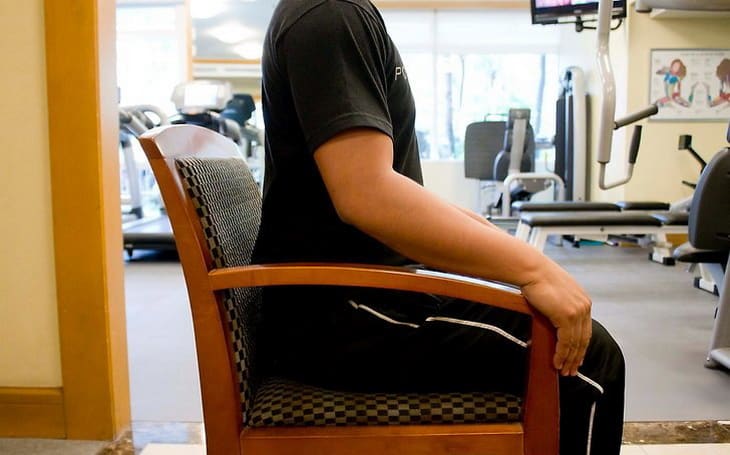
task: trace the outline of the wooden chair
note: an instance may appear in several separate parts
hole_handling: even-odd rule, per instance
[[[249,264],[260,221],[260,193],[234,143],[211,131],[190,124],[155,128],[139,138],[157,179],[171,221],[187,285],[193,319],[202,395],[207,454],[221,455],[318,455],[503,454],[558,455],[558,375],[551,365],[556,336],[551,324],[529,306],[519,292],[509,287],[470,278],[432,272],[417,272],[406,268],[327,263],[306,263],[263,265]],[[260,287],[280,285],[338,285],[383,288],[422,292],[467,299],[532,316],[528,382],[524,399],[502,394],[357,394],[320,389],[281,378],[268,378],[257,368],[255,344],[256,334],[255,318],[260,304]],[[430,412],[444,400],[450,407],[446,413]],[[386,420],[376,417],[378,406],[387,406]],[[417,415],[408,409],[415,403],[428,409]]]

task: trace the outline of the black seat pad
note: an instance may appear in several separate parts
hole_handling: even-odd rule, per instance
[[[520,215],[520,221],[532,227],[545,226],[656,226],[660,227],[662,222],[648,214],[641,213],[621,212],[526,212]]]
[[[728,258],[730,251],[728,250],[709,250],[697,249],[688,242],[676,248],[673,254],[673,257],[680,262],[693,263],[708,263],[727,264]]]
[[[652,210],[668,210],[671,208],[669,203],[653,201],[620,201],[615,204],[621,209],[626,211],[639,210],[649,211]]]
[[[538,202],[518,201],[511,204],[513,209],[522,212],[530,211],[535,212],[539,211],[544,212],[575,211],[621,211],[617,204],[601,202],[571,201],[561,202]]]
[[[662,213],[652,213],[651,215],[657,219],[660,220],[663,225],[668,226],[687,226],[689,219],[689,212],[664,212]]]

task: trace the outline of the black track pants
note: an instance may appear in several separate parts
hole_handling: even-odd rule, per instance
[[[276,324],[269,324],[278,360],[275,367],[283,374],[326,387],[364,391],[421,392],[456,391],[500,391],[523,394],[526,363],[525,343],[529,338],[529,318],[523,315],[470,302],[412,293],[363,290],[348,290],[343,293],[316,297],[305,291],[296,294],[299,302],[320,298],[319,302],[290,308],[285,319],[279,311]],[[624,405],[624,359],[616,342],[598,322],[594,321],[592,339],[578,377],[560,377],[561,429],[561,455],[619,455],[621,443]]]

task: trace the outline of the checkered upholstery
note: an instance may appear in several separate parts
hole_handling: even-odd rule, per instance
[[[260,220],[261,200],[259,190],[244,161],[236,158],[216,159],[181,158],[175,161],[178,171],[198,213],[208,244],[211,255],[217,268],[240,266],[250,264],[252,252],[258,232]],[[259,381],[255,367],[255,339],[260,307],[260,291],[256,288],[240,288],[224,292],[223,302],[227,317],[236,365],[242,403],[243,423],[248,423],[250,411],[248,404],[252,402]]]
[[[260,313],[260,291],[256,288],[240,288],[225,292],[223,299],[237,368],[244,425],[252,427],[374,425],[458,423],[479,423],[517,421],[520,417],[520,398],[502,393],[460,393],[414,394],[358,393],[328,390],[305,385],[279,378],[263,380],[256,368],[256,347],[254,342]],[[221,268],[250,264],[252,250],[259,230],[261,203],[259,191],[245,163],[239,159],[213,159],[181,158],[175,161],[184,186],[192,199],[203,228],[215,266]]]
[[[521,406],[519,397],[503,393],[485,393],[481,392],[463,393],[401,394],[377,393],[360,393],[335,391],[308,386],[283,379],[274,378],[264,382],[257,393],[250,416],[249,426],[258,427],[293,426],[399,425],[404,424],[448,424],[514,422],[520,419]]]

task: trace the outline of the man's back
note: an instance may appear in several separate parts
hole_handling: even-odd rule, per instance
[[[394,169],[421,184],[421,171],[414,129],[415,107],[403,65],[378,12],[368,0],[284,0],[277,6],[266,38],[263,61],[263,105],[266,128],[266,167],[262,225],[254,257],[259,262],[304,261],[338,261],[395,264],[407,262],[405,258],[353,227],[342,222],[333,206],[313,158],[314,151],[330,138],[345,130],[360,127],[373,128],[390,136],[394,142]]]

